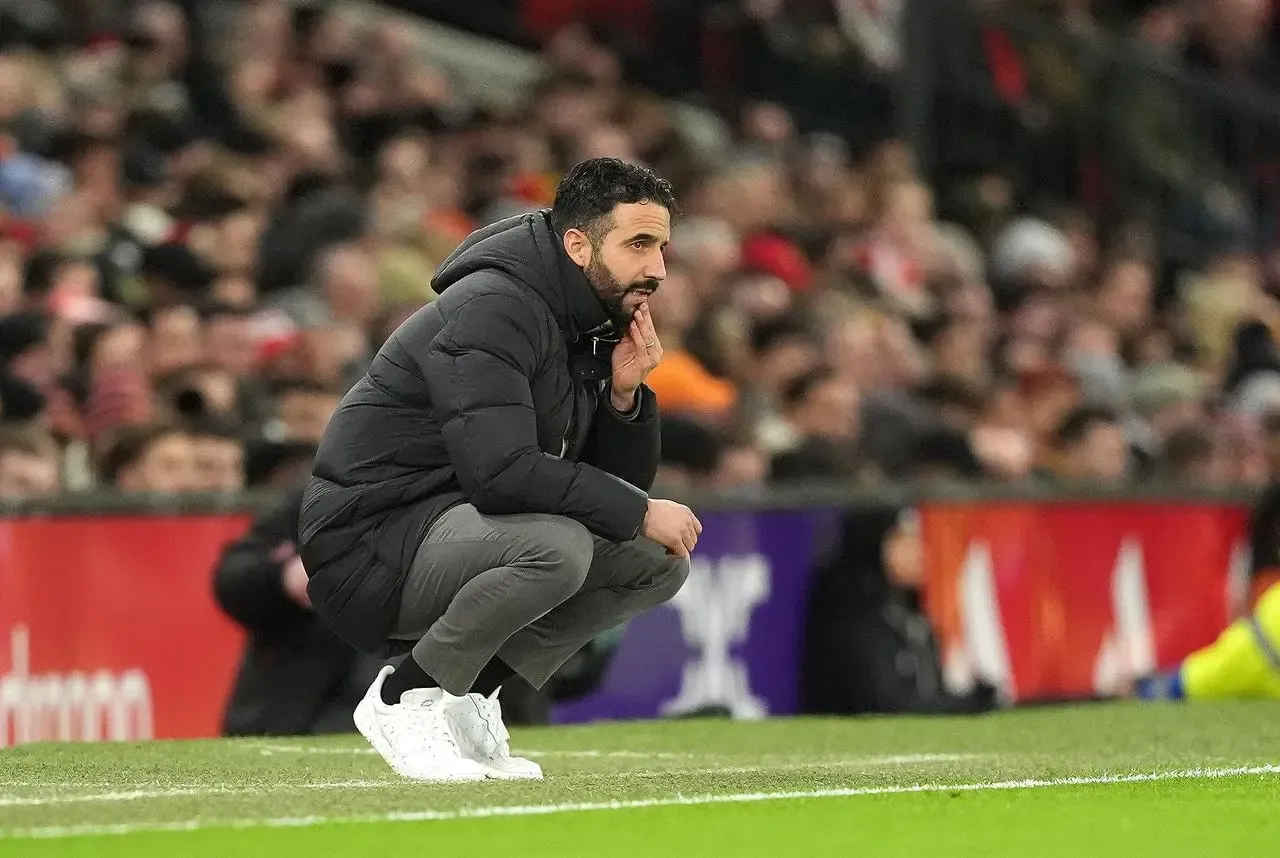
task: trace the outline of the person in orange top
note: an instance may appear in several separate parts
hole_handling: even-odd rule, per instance
[[[666,414],[686,414],[717,422],[729,419],[738,401],[738,391],[734,384],[711,374],[684,346],[684,336],[695,320],[698,308],[687,274],[675,266],[668,265],[666,278],[661,289],[654,293],[650,300],[650,307],[655,326],[663,343],[663,360],[645,382],[654,391],[661,411]]]

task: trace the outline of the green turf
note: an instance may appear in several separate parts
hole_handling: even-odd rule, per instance
[[[531,855],[747,855],[789,853],[903,855],[1243,854],[1280,844],[1280,770],[1231,776],[1230,770],[1280,765],[1280,706],[1270,702],[1206,706],[1093,706],[1019,711],[972,719],[901,718],[756,722],[682,721],[518,731],[514,745],[536,755],[549,773],[546,781],[447,786],[412,784],[395,777],[357,738],[38,746],[0,752],[0,855],[359,855],[403,855],[422,846],[499,845]],[[1047,785],[1055,779],[1165,774],[1188,771],[1191,776],[1148,781]],[[609,802],[654,803],[660,805],[610,809]],[[855,795],[778,797],[826,791]],[[1009,788],[1029,778],[1035,788]]]

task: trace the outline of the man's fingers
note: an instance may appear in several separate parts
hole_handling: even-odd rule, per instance
[[[703,526],[700,521],[696,516],[691,516],[694,527],[697,534],[700,535],[703,531]]]
[[[652,343],[656,345],[659,343],[658,336],[647,303],[642,305],[638,316],[641,332],[646,343]]]

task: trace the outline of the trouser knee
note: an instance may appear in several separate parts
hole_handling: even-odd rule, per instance
[[[583,525],[571,519],[560,517],[549,517],[529,539],[518,557],[511,565],[538,567],[538,583],[549,595],[562,601],[580,590],[585,582],[593,560],[594,544],[591,534]]]
[[[650,587],[659,601],[664,602],[674,597],[684,585],[690,573],[690,562],[687,558],[671,556],[663,559],[654,571]]]

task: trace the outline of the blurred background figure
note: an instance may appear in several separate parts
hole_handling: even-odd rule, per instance
[[[948,714],[985,712],[996,706],[995,689],[981,683],[967,695],[954,695],[946,689],[936,640],[919,606],[919,589],[924,571],[918,519],[913,510],[868,516],[863,514],[843,529],[842,544],[832,554],[833,560],[820,566],[809,598],[802,680],[802,711],[829,714],[888,713]]]
[[[354,708],[383,662],[361,655],[330,633],[312,612],[306,592],[307,576],[294,549],[296,523],[303,493],[300,486],[291,490],[283,502],[256,519],[248,534],[225,549],[214,575],[214,590],[219,605],[248,634],[248,644],[222,721],[225,735],[292,735],[352,732]]]

